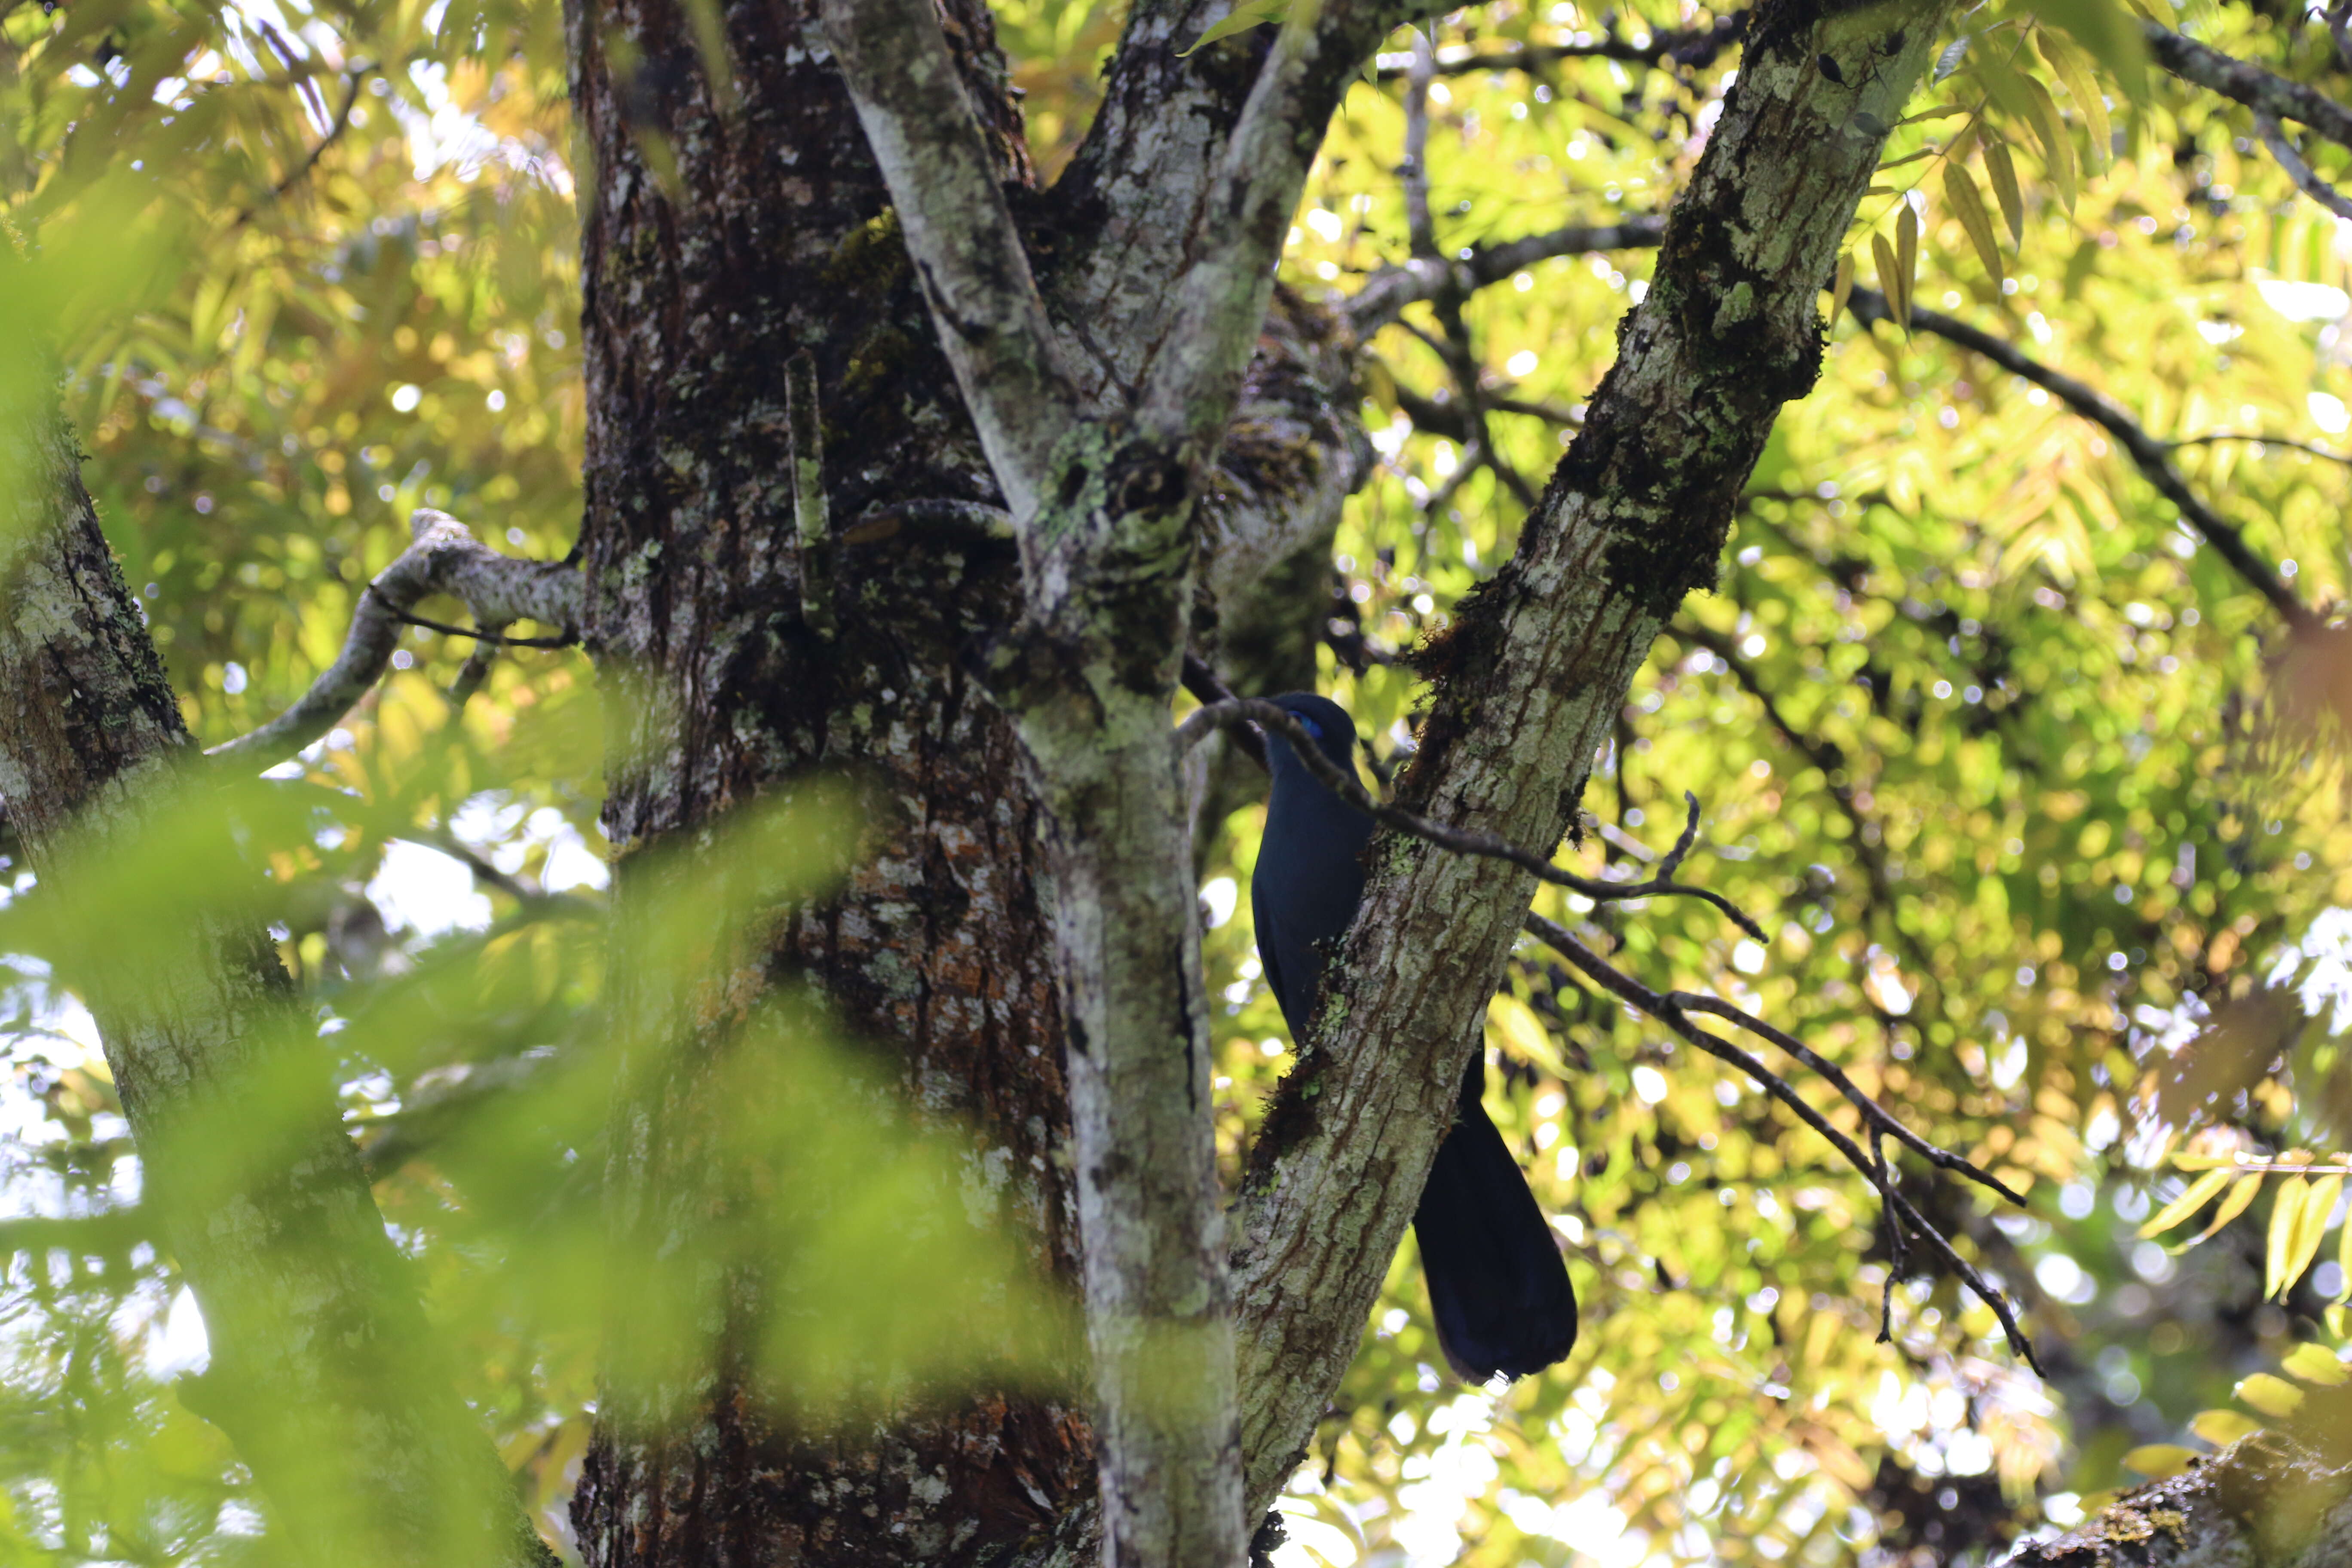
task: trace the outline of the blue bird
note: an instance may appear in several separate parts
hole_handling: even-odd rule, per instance
[[[1471,1383],[1533,1374],[1566,1357],[1577,1339],[1577,1306],[1564,1260],[1520,1169],[1482,1105],[1484,1054],[1474,1053],[1461,1087],[1455,1121],[1438,1151],[1413,1220],[1440,1347],[1455,1373]],[[1252,902],[1261,961],[1294,1040],[1304,1039],[1328,950],[1351,925],[1366,880],[1360,857],[1375,824],[1314,778],[1285,736],[1268,736],[1271,800],[1252,881]],[[1270,700],[1298,719],[1326,757],[1354,777],[1355,731],[1343,708],[1312,693],[1288,693]]]

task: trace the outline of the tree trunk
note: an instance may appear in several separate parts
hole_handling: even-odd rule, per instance
[[[319,1562],[551,1564],[492,1448],[456,1392],[341,1120],[323,1053],[268,935],[265,884],[231,849],[232,809],[266,820],[268,801],[226,805],[183,722],[177,700],[78,474],[76,447],[50,400],[50,381],[0,367],[0,801],[35,869],[58,973],[89,1006],[142,1161],[142,1194],[202,1309],[212,1352],[207,1371],[179,1384],[185,1404],[228,1432],[299,1552]]]
[[[938,351],[876,166],[806,5],[726,9],[730,89],[714,93],[685,10],[664,0],[572,10],[575,103],[597,175],[584,222],[589,451],[582,555],[590,578],[584,636],[614,696],[605,830],[626,854],[616,899],[626,910],[642,852],[826,771],[855,781],[866,836],[846,888],[783,924],[772,954],[775,973],[813,980],[844,1032],[887,1046],[910,1103],[975,1128],[974,1166],[1007,1178],[1039,1271],[1074,1280],[1078,1260],[1052,932],[1037,898],[1044,874],[1037,810],[1023,784],[1013,730],[969,674],[964,656],[1018,599],[1019,568],[1010,543],[937,502],[995,503],[995,487]],[[609,1387],[573,1511],[584,1555],[599,1568],[741,1562],[900,1563],[1080,1555],[1090,1527],[1092,1447],[1082,1403],[1011,1392],[903,1409],[857,1433],[796,1433],[755,1387],[723,1374],[679,1408]],[[721,1173],[666,1163],[666,1152],[695,1143],[649,1097],[619,1110],[609,1185],[616,1210],[677,1213]],[[833,523],[832,581],[804,583],[794,541],[786,359],[812,354],[824,423],[823,495]],[[959,3],[948,12],[1006,178],[1026,169],[984,5]],[[754,1322],[765,1287],[749,1279],[729,1310]],[[802,614],[803,591],[835,612],[830,639]],[[657,1247],[662,1237],[623,1228],[617,1247]]]

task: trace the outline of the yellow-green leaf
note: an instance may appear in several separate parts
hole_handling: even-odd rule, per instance
[[[1873,233],[1871,242],[1874,265],[1882,290],[1886,296],[1890,310],[1899,327],[1908,331],[1907,279],[1899,269],[1895,252],[1884,235]]]
[[[1565,1081],[1574,1078],[1558,1049],[1549,1030],[1528,1005],[1507,992],[1499,992],[1489,1001],[1488,1026],[1503,1046]]]
[[[2126,1468],[2153,1479],[2168,1479],[2185,1470],[2191,1460],[2199,1457],[2195,1450],[2171,1444],[2151,1444],[2136,1447],[2123,1456],[2122,1462]]]
[[[2331,1175],[2312,1180],[2289,1240],[2284,1284],[2290,1287],[2309,1268],[2321,1246],[2331,1217],[2345,1184],[2343,1175]]]
[[[2012,237],[2012,244],[2021,246],[2023,217],[2021,194],[2007,143],[1987,134],[1979,139],[1987,174]]]
[[[2284,1380],[2268,1373],[2254,1373],[2239,1383],[2234,1391],[2236,1397],[2263,1415],[2281,1420],[2293,1414],[2305,1400],[2305,1393]]]
[[[2239,1411],[2221,1409],[2202,1411],[2189,1422],[2189,1429],[2193,1435],[2217,1447],[2224,1447],[2248,1435],[2262,1429],[2259,1422]]]
[[[2055,23],[2100,63],[2128,96],[2138,98],[2145,90],[2146,43],[2143,35],[2116,0],[2029,0],[2030,8],[2046,23]],[[2178,21],[2162,14],[2172,10],[2168,0],[2151,0],[2152,18],[2171,28]]]
[[[2077,174],[2074,144],[2063,118],[2048,89],[2035,78],[2021,73],[2016,79],[2032,107],[2032,119],[2043,147],[2046,165],[2062,205],[2072,215],[2077,193]]]
[[[1919,227],[1916,208],[1906,200],[1897,216],[1895,243],[1897,266],[1903,279],[1903,319],[1907,329],[1915,297],[1915,285],[1917,273],[1917,259]]]
[[[1841,255],[1834,271],[1832,292],[1833,296],[1829,318],[1832,324],[1843,314],[1851,294],[1855,270],[1853,254],[1850,250]]]
[[[1181,56],[1188,57],[1209,45],[1270,22],[1282,20],[1287,10],[1287,0],[1244,0],[1227,16],[1206,29],[1190,47],[1180,52]]]
[[[2302,1176],[2289,1176],[2278,1181],[2267,1233],[2264,1300],[2275,1297],[2294,1278],[2288,1268],[2310,1193],[2309,1182]]]
[[[2003,277],[2002,262],[1991,220],[1973,178],[1963,163],[1954,160],[1944,166],[1943,184],[1948,205],[1965,229],[1990,277],[1997,286]]]
[[[2140,1226],[2137,1234],[2142,1238],[2152,1237],[2188,1219],[2221,1192],[2234,1173],[2228,1167],[2207,1172],[2194,1182],[2178,1197]]]
[[[2059,33],[2044,28],[2036,35],[2038,49],[2062,79],[2085,121],[2092,146],[2094,164],[2104,165],[2111,155],[2113,133],[2111,121],[2090,59],[2084,50]]]
[[[2241,1178],[2223,1198],[2205,1229],[2178,1251],[2210,1238],[2247,1209],[2259,1193],[2263,1184],[2259,1175],[2248,1175]]]
[[[2322,1345],[2308,1342],[2298,1346],[2283,1359],[2283,1369],[2301,1381],[2321,1386],[2338,1386],[2352,1379],[2352,1367],[2347,1367],[2334,1352]]]

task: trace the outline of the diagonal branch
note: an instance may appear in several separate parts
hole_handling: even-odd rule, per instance
[[[1024,526],[1036,512],[1056,445],[1076,418],[1076,398],[1060,361],[1055,332],[936,14],[929,0],[824,0],[823,21],[870,145],[884,175],[942,344],[1010,509]]]
[[[2122,406],[2091,386],[2041,363],[2002,340],[1949,316],[1913,304],[1909,326],[1946,339],[2045,389],[2083,416],[2102,426],[2121,444],[2156,489],[2177,506],[2185,521],[2294,629],[2315,628],[2319,618],[2294,593],[2273,567],[2246,541],[2242,531],[2207,505],[2172,462],[2167,444],[2155,437]],[[1849,309],[1866,326],[1894,319],[1884,294],[1856,285],[1849,297]]]
[[[1569,889],[1597,901],[1619,901],[1657,896],[1695,896],[1713,905],[1758,941],[1767,940],[1760,927],[1723,896],[1709,889],[1675,881],[1673,877],[1696,843],[1700,814],[1696,797],[1685,795],[1689,815],[1684,832],[1652,877],[1638,882],[1619,882],[1580,876],[1553,864],[1548,858],[1491,834],[1437,823],[1373,798],[1357,780],[1325,756],[1295,716],[1271,701],[1233,698],[1203,705],[1178,726],[1177,747],[1187,750],[1216,728],[1253,723],[1285,735],[1307,770],[1335,795],[1382,825],[1454,852],[1506,861],[1529,872],[1544,882]]]
[[[2174,75],[2276,119],[2296,121],[2330,141],[2352,149],[2352,111],[2312,88],[2224,53],[2154,23],[2142,24],[2152,58]]]
[[[1380,268],[1340,308],[1359,339],[1366,338],[1395,320],[1408,305],[1437,298],[1447,291],[1469,292],[1492,285],[1537,262],[1565,256],[1656,247],[1664,237],[1665,219],[1659,216],[1635,216],[1614,225],[1575,225],[1500,244],[1472,248],[1466,257],[1416,258]]]
[[[520,560],[499,554],[475,540],[460,521],[434,509],[418,508],[410,520],[414,542],[363,589],[342,650],[306,693],[280,715],[244,736],[209,750],[214,760],[265,768],[285,761],[332,730],[385,672],[404,624],[422,624],[451,632],[460,629],[415,618],[411,606],[434,594],[447,594],[466,603],[482,629],[460,634],[488,638],[487,645],[561,646],[578,619],[581,584],[577,570],[562,563]],[[525,619],[567,627],[564,639],[509,639],[489,630]]]
[[[1657,1020],[1688,1043],[1744,1072],[1833,1147],[1878,1190],[1896,1229],[1922,1242],[1992,1309],[2012,1347],[2038,1374],[2046,1375],[2011,1304],[1899,1191],[1890,1164],[1867,1155],[1782,1079],[1748,1052],[1696,1025],[1685,1009],[1690,1003],[1707,1002],[1706,1012],[1722,1010],[1709,999],[1656,994],[1607,963],[1556,922],[1530,913],[1524,926],[1621,1000]],[[1948,1168],[1960,1169],[2017,1202],[2018,1195],[1959,1157],[1937,1149],[1930,1157]],[[1870,1118],[1878,1135],[1898,1136],[1909,1144],[1913,1136],[1874,1102],[1877,1115]],[[1758,1026],[1748,1016],[1730,1008],[1743,1025]],[[1795,1043],[1777,1031],[1769,1032],[1776,1044]],[[1887,1282],[1890,1302],[1896,1272],[1890,1270]],[[1815,1057],[1809,1065],[1829,1066]],[[1889,1336],[1882,1326],[1882,1342]]]
[[[2254,118],[2257,133],[2281,167],[2303,192],[2340,217],[2352,218],[2352,201],[2318,175],[2301,155],[2276,118],[2268,112],[2257,111]]]

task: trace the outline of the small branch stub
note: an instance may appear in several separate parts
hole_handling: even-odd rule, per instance
[[[837,629],[833,605],[833,547],[823,475],[823,440],[814,361],[805,349],[789,358],[786,370],[793,507],[799,561],[801,602],[804,624],[821,638],[830,639]]]

